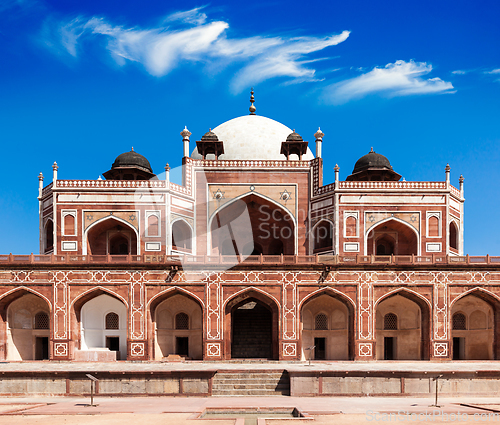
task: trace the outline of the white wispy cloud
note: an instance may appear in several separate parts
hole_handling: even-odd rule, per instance
[[[378,94],[387,97],[405,96],[414,95],[448,93],[455,93],[453,85],[449,82],[444,81],[439,78],[422,78],[432,71],[432,65],[423,62],[419,62],[398,60],[394,63],[389,63],[383,68],[375,67],[370,71],[362,75],[339,82],[329,86],[324,93],[324,100],[329,103],[336,104],[343,104],[352,100],[359,99],[372,94]]]
[[[452,74],[457,75],[464,75],[470,72],[471,71],[463,70],[456,70],[452,71]]]
[[[492,75],[500,74],[500,69],[492,69],[494,70],[486,71],[485,70],[485,74],[494,74]]]
[[[55,30],[45,32],[46,45],[54,49],[61,47],[74,58],[78,57],[83,49],[82,45],[92,40],[105,39],[107,49],[117,64],[122,66],[130,62],[135,62],[144,66],[147,72],[156,77],[164,76],[183,63],[200,63],[210,65],[216,68],[236,63],[241,67],[235,74],[231,83],[232,92],[238,92],[250,85],[275,77],[288,77],[296,82],[315,81],[315,69],[308,64],[315,62],[307,56],[345,41],[349,35],[348,31],[327,37],[284,37],[261,35],[245,38],[230,38],[228,34],[229,24],[223,21],[208,21],[207,15],[202,10],[204,6],[190,10],[176,12],[166,17],[161,25],[147,29],[135,27],[129,28],[112,24],[103,18],[93,17],[89,19],[79,17],[67,22],[60,23]]]

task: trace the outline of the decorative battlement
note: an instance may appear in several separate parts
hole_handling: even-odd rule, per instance
[[[339,184],[339,189],[412,189],[420,189],[443,190],[447,189],[447,182],[424,182],[402,181],[341,181]]]
[[[58,180],[54,182],[56,188],[65,188],[88,189],[99,189],[122,188],[166,188],[166,182],[162,180]],[[43,190],[46,190],[48,187]]]

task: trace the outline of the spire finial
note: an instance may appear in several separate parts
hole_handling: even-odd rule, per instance
[[[250,99],[251,105],[249,109],[250,113],[250,115],[255,115],[256,107],[254,106],[255,98],[254,100],[254,95],[253,86],[251,90],[251,95]]]
[[[370,153],[374,153],[374,150],[372,146],[371,149]]]
[[[131,152],[134,152],[134,149],[132,145],[131,150]]]

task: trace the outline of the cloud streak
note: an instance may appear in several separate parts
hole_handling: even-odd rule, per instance
[[[348,31],[326,37],[300,37],[256,36],[245,38],[230,38],[228,34],[229,24],[223,21],[209,21],[202,7],[186,11],[176,12],[166,17],[160,26],[145,29],[136,27],[128,28],[112,24],[105,19],[94,17],[87,19],[80,17],[59,24],[45,35],[46,45],[60,52],[61,48],[70,55],[76,58],[82,53],[85,43],[97,43],[104,39],[107,50],[118,65],[123,66],[130,62],[141,64],[149,74],[158,77],[163,77],[182,64],[188,63],[209,65],[216,68],[225,67],[236,63],[239,67],[230,85],[232,91],[237,94],[246,87],[272,78],[283,77],[296,82],[316,81],[315,75],[316,71],[310,64],[314,62],[308,55],[338,44],[346,40],[349,35]]]
[[[327,87],[324,93],[324,100],[328,103],[339,105],[371,95],[375,94],[386,97],[392,97],[429,94],[455,93],[453,85],[449,82],[444,81],[439,78],[423,78],[432,71],[432,65],[423,62],[419,62],[398,60],[394,63],[389,63],[383,68],[376,67],[365,74],[336,83]]]

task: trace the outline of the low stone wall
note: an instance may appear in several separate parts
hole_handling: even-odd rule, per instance
[[[490,396],[498,391],[500,384],[500,372],[496,371],[427,373],[423,372],[334,372],[322,371],[299,372],[289,371],[290,381],[290,396],[424,396],[434,394],[436,384],[434,380],[436,376],[442,375],[438,383],[438,393],[447,396],[463,395]]]
[[[182,396],[209,396],[212,392],[212,381],[215,371],[152,372],[133,373],[127,372],[89,372],[49,372],[51,373],[34,372],[25,373],[19,372],[6,372],[0,373],[0,396],[31,396],[42,395],[77,396],[90,394],[90,380],[86,377],[86,373],[90,374],[99,380],[96,384],[96,395],[117,396],[151,395]]]

